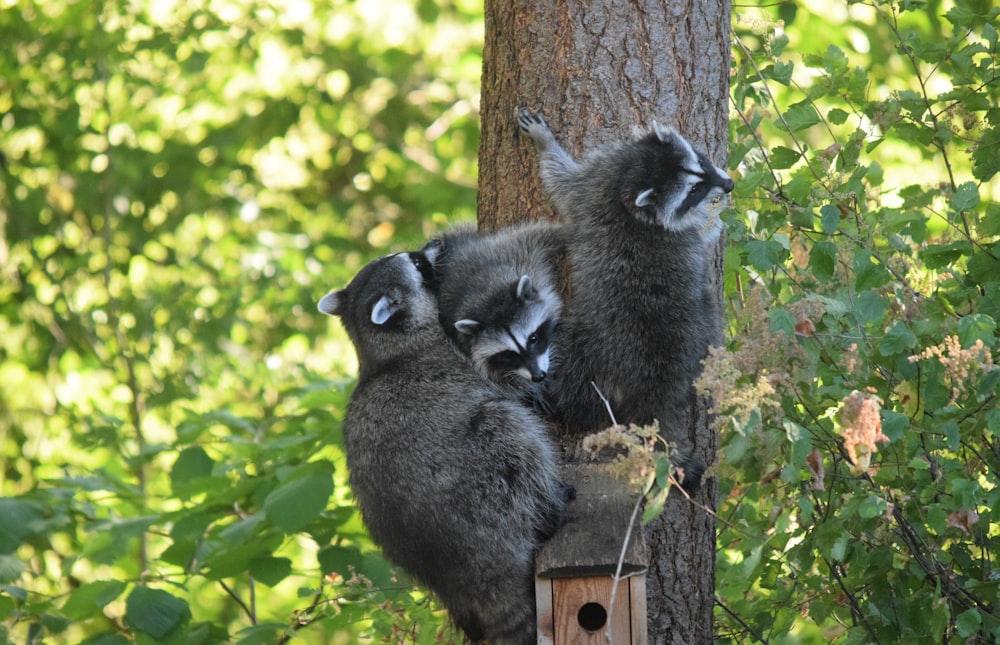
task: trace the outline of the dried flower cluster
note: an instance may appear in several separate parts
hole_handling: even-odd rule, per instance
[[[772,331],[767,311],[766,294],[758,290],[747,293],[741,314],[743,331],[740,335],[741,344],[734,352],[713,346],[703,363],[703,372],[694,384],[698,393],[711,399],[710,411],[715,417],[715,426],[720,428],[732,420],[741,428],[756,411],[763,417],[781,414],[779,391],[793,388],[792,378],[788,370],[806,357],[798,343],[781,332]],[[811,322],[822,315],[822,304],[814,300],[802,300],[791,312],[803,321],[800,333],[805,336],[811,335],[815,328]]]
[[[888,442],[889,438],[881,432],[881,408],[882,400],[876,395],[855,390],[843,400],[833,418],[855,472],[864,472],[868,470],[872,456],[876,450],[876,443]]]
[[[654,455],[657,442],[662,440],[659,434],[659,424],[655,421],[647,426],[629,425],[631,426],[615,425],[585,437],[582,443],[583,449],[593,456],[605,451],[615,451],[615,458],[610,471],[617,477],[627,476],[633,485],[644,487],[655,473],[656,463]]]
[[[721,426],[728,420],[734,420],[740,425],[746,422],[754,411],[758,411],[762,414],[780,412],[780,402],[773,384],[774,378],[762,373],[755,376],[752,382],[740,382],[744,374],[735,366],[739,356],[719,347],[711,347],[707,358],[702,361],[703,372],[694,384],[699,395],[709,397],[712,402],[709,411],[713,415],[717,426]]]
[[[860,356],[858,343],[850,343],[844,350],[841,356],[841,364],[847,374],[856,376],[860,373],[860,369],[863,364]]]
[[[941,344],[929,347],[922,352],[909,358],[910,362],[914,362],[936,358],[945,369],[945,375],[950,381],[952,385],[952,402],[965,395],[967,390],[966,386],[971,377],[988,372],[995,368],[991,352],[980,339],[967,349],[962,349],[958,335],[949,335]]]

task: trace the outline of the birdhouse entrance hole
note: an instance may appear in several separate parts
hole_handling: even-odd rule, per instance
[[[580,609],[577,616],[580,626],[584,629],[591,632],[599,630],[607,624],[607,611],[601,604],[594,602],[590,602],[583,605]]]

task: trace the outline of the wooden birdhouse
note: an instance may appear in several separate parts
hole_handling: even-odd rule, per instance
[[[638,517],[630,533],[629,526],[638,496],[625,482],[612,476],[603,464],[572,464],[563,467],[563,480],[576,488],[576,499],[569,505],[566,523],[558,533],[541,547],[536,557],[536,597],[539,645],[606,645],[609,625],[613,645],[647,645],[647,630],[645,573],[649,564],[641,521]],[[612,608],[611,601],[614,577],[627,534],[629,539]]]

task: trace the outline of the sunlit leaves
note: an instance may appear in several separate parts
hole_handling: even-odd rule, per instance
[[[346,490],[340,422],[350,389],[351,348],[341,330],[315,312],[315,298],[344,282],[381,248],[419,244],[432,227],[474,214],[478,79],[481,69],[481,5],[451,4],[305,2],[132,3],[9,3],[0,14],[0,108],[4,181],[0,185],[0,354],[0,422],[8,467],[0,502],[0,614],[16,589],[20,615],[6,625],[13,640],[40,641],[59,630],[63,640],[99,642],[162,638],[176,642],[220,642],[259,617],[232,608],[255,592],[270,594],[258,611],[283,626],[301,606],[282,584],[288,577],[316,583],[319,573],[309,552],[345,539],[355,551],[371,549]],[[347,618],[326,621],[316,630],[351,642],[359,627]],[[190,623],[181,604],[199,609],[208,623]],[[157,580],[127,596],[139,578]],[[24,605],[31,596],[61,600]],[[40,566],[15,568],[34,557]]]
[[[995,435],[1000,419],[994,411],[998,384],[996,314],[1000,309],[1000,227],[997,207],[995,137],[997,8],[986,2],[956,2],[947,8],[945,23],[932,20],[922,3],[850,3],[847,21],[803,8],[737,9],[736,35],[747,42],[782,42],[781,48],[735,47],[734,158],[747,183],[735,191],[737,209],[729,235],[738,250],[726,254],[727,290],[736,315],[731,342],[732,363],[743,366],[742,385],[722,400],[747,406],[763,373],[778,386],[782,413],[769,415],[765,405],[722,426],[754,430],[722,434],[720,476],[734,491],[719,509],[729,522],[720,537],[718,600],[727,610],[716,614],[731,642],[776,640],[792,632],[803,642],[897,642],[922,640],[996,640],[1000,635],[996,585],[982,583],[979,561],[999,547],[982,523],[1000,497],[996,482]],[[874,441],[861,462],[843,433],[842,403],[852,397],[878,397],[882,409],[863,424]],[[811,448],[788,431],[790,424],[805,429]],[[774,14],[785,21],[770,32],[763,26]],[[753,304],[762,291],[769,303],[763,312]],[[787,81],[773,72],[779,69],[794,70]]]

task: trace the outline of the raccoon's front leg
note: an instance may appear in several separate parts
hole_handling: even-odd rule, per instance
[[[561,208],[564,203],[563,197],[571,194],[570,184],[578,174],[579,166],[573,159],[559,144],[542,116],[525,108],[517,108],[516,117],[522,131],[533,140],[539,153],[540,175],[546,191],[556,202],[557,208]]]

